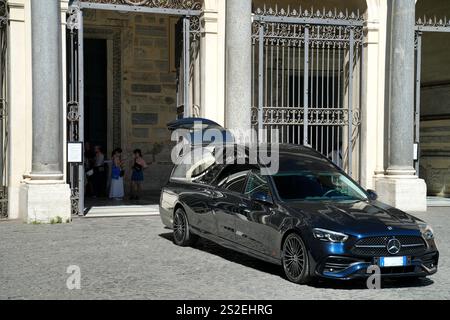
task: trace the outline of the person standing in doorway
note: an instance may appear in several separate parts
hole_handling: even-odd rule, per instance
[[[109,198],[117,200],[123,200],[124,194],[124,187],[123,176],[124,178],[123,162],[121,157],[122,153],[122,149],[118,148],[113,151],[112,156],[111,184]]]
[[[139,149],[137,149],[133,151],[134,157],[134,161],[132,169],[131,186],[131,194],[130,199],[133,200],[139,200],[140,194],[142,190],[142,186],[144,179],[144,177],[143,170],[148,167],[145,161],[142,156],[142,151]]]
[[[103,152],[102,147],[97,145],[94,150],[95,150],[95,155],[94,176],[94,193],[96,197],[101,197],[105,196],[106,186],[106,177],[105,160],[105,156]]]

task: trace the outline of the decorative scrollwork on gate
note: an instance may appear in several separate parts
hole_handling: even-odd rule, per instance
[[[69,9],[66,24],[68,29],[73,32],[74,30],[78,30],[79,28],[79,16],[80,10],[78,6],[71,6]]]
[[[420,26],[437,27],[450,27],[450,19],[444,18],[439,18],[435,17],[431,18],[427,18],[425,15],[422,20],[422,18],[417,19],[416,24],[416,26]]]
[[[67,120],[70,122],[75,122],[79,121],[80,117],[79,106],[78,102],[74,101],[69,101],[67,104]]]
[[[9,15],[8,9],[7,0],[0,0],[0,28],[8,23]]]
[[[308,125],[319,126],[347,126],[349,123],[349,110],[341,108],[309,108],[307,111],[307,119]],[[263,117],[264,125],[303,125],[305,120],[305,109],[301,108],[271,107],[263,107]],[[352,113],[352,118],[351,120],[353,125],[359,125],[360,118],[359,114],[359,110],[354,110]],[[257,121],[257,108],[252,108],[252,119],[255,124]]]
[[[255,9],[255,14],[262,16],[288,17],[299,18],[309,18],[326,19],[354,21],[363,21],[363,16],[359,14],[359,9],[356,13],[347,11],[328,10],[324,8],[321,10],[314,10],[314,8],[304,9],[300,6],[299,9],[289,7],[286,9],[282,8],[280,9],[276,6],[267,8],[265,5],[264,7]]]
[[[265,45],[289,46],[292,47],[300,46],[304,43],[305,35],[305,27],[308,26],[309,30],[309,41],[312,45],[325,47],[326,46],[333,46],[337,48],[346,48],[350,42],[350,38],[357,44],[362,43],[363,35],[362,17],[359,12],[355,13],[332,11],[320,11],[296,9],[290,10],[268,8],[264,7],[263,9],[258,8],[255,12],[257,18],[253,24],[252,40],[254,44],[258,40],[260,26],[263,26]],[[296,18],[301,19],[302,24],[291,22],[282,18]],[[334,19],[337,24],[330,24]],[[276,22],[272,19],[266,18],[276,18]]]
[[[202,8],[202,4],[200,2],[192,0],[82,0],[79,2],[94,3],[104,4],[123,5],[140,6],[144,7],[157,8],[176,9],[193,10],[199,10]]]
[[[198,40],[200,38],[201,34],[201,28],[200,17],[196,16],[193,16],[189,18],[190,26],[190,30],[191,40],[194,41]]]
[[[78,215],[80,211],[80,206],[79,208],[80,200],[80,193],[78,188],[76,187],[71,189],[71,200],[72,214],[74,215]]]

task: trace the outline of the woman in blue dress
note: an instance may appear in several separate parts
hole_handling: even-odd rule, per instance
[[[140,194],[142,190],[142,186],[144,179],[144,174],[143,170],[148,167],[145,161],[142,156],[142,151],[139,149],[137,149],[133,151],[134,157],[134,162],[132,168],[131,187],[132,187],[130,199],[133,200],[139,200]]]

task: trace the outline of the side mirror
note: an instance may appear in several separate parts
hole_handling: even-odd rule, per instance
[[[374,201],[378,199],[378,195],[377,194],[374,190],[368,189],[367,192],[369,200]]]
[[[268,205],[272,205],[273,204],[273,200],[271,196],[268,194],[264,192],[256,192],[251,195],[251,200],[253,200],[253,201]]]

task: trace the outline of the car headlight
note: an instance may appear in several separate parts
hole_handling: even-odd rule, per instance
[[[315,238],[320,240],[323,241],[336,243],[337,242],[344,242],[348,239],[348,235],[338,232],[328,230],[319,228],[314,228],[313,230],[313,234]]]
[[[425,240],[430,240],[434,238],[434,234],[433,230],[430,225],[425,224],[421,224],[420,227],[420,229],[421,233]]]

